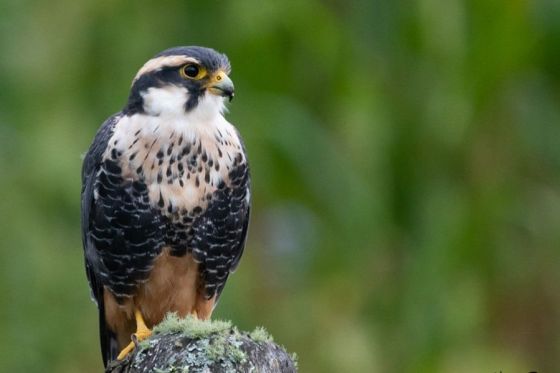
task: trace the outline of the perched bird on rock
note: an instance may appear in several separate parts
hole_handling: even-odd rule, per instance
[[[146,62],[134,77],[128,100],[123,110],[106,120],[99,129],[83,161],[81,203],[82,233],[87,278],[99,310],[101,347],[105,366],[111,360],[124,357],[135,348],[131,337],[141,340],[150,336],[150,328],[159,323],[169,311],[182,316],[192,314],[201,319],[209,319],[230,274],[238,265],[246,239],[250,207],[250,181],[246,153],[238,131],[224,118],[225,102],[234,97],[234,86],[229,76],[231,63],[225,55],[208,48],[192,46],[167,49]]]

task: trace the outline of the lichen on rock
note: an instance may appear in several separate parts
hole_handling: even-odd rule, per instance
[[[168,314],[162,323],[154,327],[152,336],[138,345],[134,352],[123,361],[110,364],[107,371],[112,373],[149,372],[171,373],[180,372],[261,372],[296,372],[296,363],[285,349],[273,343],[273,339],[264,328],[260,327],[249,333],[241,332],[228,321],[213,320],[209,321],[199,320],[191,316],[181,319],[175,314]]]

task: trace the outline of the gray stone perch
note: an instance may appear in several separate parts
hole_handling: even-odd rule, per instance
[[[169,314],[163,322],[154,328],[152,336],[146,340],[139,343],[131,354],[124,360],[111,362],[108,366],[106,372],[113,373],[153,372],[157,373],[210,372],[214,373],[245,372],[278,372],[286,373],[297,372],[297,362],[295,354],[290,355],[281,347],[273,342],[271,336],[262,328],[257,328],[252,333],[239,332],[230,322],[218,321],[201,321],[189,316],[184,319],[179,319],[175,314]]]

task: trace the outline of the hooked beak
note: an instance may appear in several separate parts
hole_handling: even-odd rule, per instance
[[[212,78],[210,82],[207,86],[210,93],[220,96],[224,97],[228,97],[230,102],[234,96],[234,85],[232,81],[225,72],[221,71],[215,74]]]

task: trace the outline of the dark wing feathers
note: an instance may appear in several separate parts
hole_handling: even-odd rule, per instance
[[[241,237],[241,239],[235,251],[236,255],[232,261],[231,265],[230,272],[234,272],[239,264],[240,259],[243,253],[246,242],[250,217],[250,205],[247,205],[247,209],[242,218],[244,221],[242,222],[243,226]]]
[[[232,261],[229,271],[230,273],[236,270],[245,247],[248,232],[248,228],[250,217],[250,196],[246,195],[250,193],[250,170],[247,161],[240,165],[243,172],[236,171],[235,169],[230,172],[230,178],[232,181],[233,186],[242,192],[243,203],[240,205],[239,214],[240,224],[243,228],[238,243],[233,252],[235,256]],[[240,140],[243,153],[246,154],[246,149],[240,133],[237,129],[234,130]]]
[[[95,180],[101,161],[109,140],[113,132],[114,127],[120,118],[121,114],[116,114],[105,121],[97,133],[83,161],[82,174],[81,209],[81,215],[82,237],[84,252],[86,272],[92,295],[98,306],[100,339],[104,365],[109,361],[111,356],[116,348],[116,342],[114,334],[106,327],[103,297],[103,285],[100,278],[96,274],[95,268],[97,267],[98,256],[89,236],[90,228],[90,215],[93,204]]]
[[[248,167],[246,163],[237,163],[229,173],[230,183],[229,187],[222,184],[220,188],[214,192],[208,206],[204,211],[191,225],[192,234],[189,246],[192,250],[195,259],[201,263],[201,272],[205,282],[206,297],[211,298],[215,293],[219,296],[229,275],[236,267],[243,250],[246,237],[249,218],[249,206],[248,197],[250,180]]]

